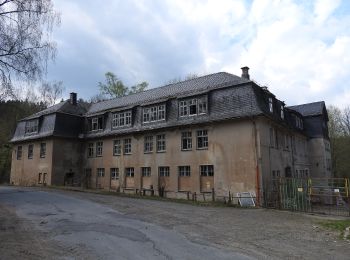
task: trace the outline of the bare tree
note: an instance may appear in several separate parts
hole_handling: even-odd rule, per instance
[[[52,0],[0,0],[0,100],[13,95],[12,80],[18,80],[35,81],[41,78],[46,71],[47,61],[54,58],[56,49],[55,44],[50,38],[53,26],[58,25],[60,21],[60,17],[58,13],[54,11]]]
[[[39,88],[40,98],[39,96],[41,103],[42,101],[45,106],[50,106],[55,104],[62,96],[64,89],[62,81],[57,82],[55,81],[53,82],[43,82],[41,86]]]
[[[198,74],[194,73],[191,73],[187,74],[184,78],[180,77],[177,77],[170,80],[165,83],[166,84],[173,84],[188,80],[194,79],[199,77]]]

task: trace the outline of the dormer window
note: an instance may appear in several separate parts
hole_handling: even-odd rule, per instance
[[[281,105],[281,119],[284,119],[284,107],[285,106]]]
[[[89,120],[89,131],[98,131],[103,129],[103,116],[97,116],[99,117],[94,117],[90,119]]]
[[[273,99],[271,96],[269,99],[269,110],[272,114],[273,112]]]
[[[132,115],[131,111],[124,111],[126,112],[113,113],[112,116],[112,128],[116,128],[120,127],[131,126],[132,119]]]
[[[166,114],[166,108],[165,104],[161,104],[163,105],[157,105],[143,108],[143,123],[147,123],[152,122],[161,121],[165,120]]]
[[[34,119],[36,120],[31,120],[26,122],[25,127],[25,132],[26,134],[37,133],[38,131],[38,119]]]
[[[204,96],[200,98],[195,98],[184,100],[179,101],[179,115],[180,117],[193,116],[205,114],[207,114],[207,96]]]

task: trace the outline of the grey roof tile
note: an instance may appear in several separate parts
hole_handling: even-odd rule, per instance
[[[325,106],[325,102],[323,101],[318,101],[320,102],[316,102],[304,104],[293,106],[289,106],[288,108],[296,111],[300,113],[301,115],[306,116],[314,116],[323,114],[323,110]]]
[[[220,72],[218,73],[212,74],[180,82],[146,90],[146,91],[130,95],[96,103],[91,105],[90,109],[88,110],[87,115],[98,113],[102,111],[107,110],[114,108],[140,104],[142,103],[154,101],[160,99],[175,97],[179,95],[186,95],[191,93],[195,94],[204,90],[209,90],[234,85],[246,83],[251,81],[225,72]]]

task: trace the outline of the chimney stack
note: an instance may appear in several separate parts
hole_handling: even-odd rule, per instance
[[[75,105],[77,105],[77,93],[73,92],[71,92],[70,95],[70,104]]]
[[[250,80],[249,69],[250,68],[246,66],[241,68],[242,72],[242,73],[241,77],[246,79]]]

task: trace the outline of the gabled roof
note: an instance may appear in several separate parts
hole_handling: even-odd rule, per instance
[[[113,99],[96,103],[91,105],[90,109],[88,110],[87,115],[98,113],[103,111],[115,108],[124,107],[134,105],[144,104],[149,102],[158,100],[162,99],[171,98],[188,95],[195,95],[207,90],[216,89],[224,87],[246,83],[250,82],[252,81],[224,72],[220,72],[218,73],[212,74],[176,83],[167,85],[160,87],[151,89],[138,93],[133,94],[126,96]]]
[[[77,105],[73,105],[68,101],[70,100],[66,100],[45,109],[27,117],[20,120],[23,121],[37,118],[41,116],[59,112],[68,114],[77,115],[81,115],[85,114],[88,108],[87,108],[86,104],[80,103],[82,102],[77,102]]]
[[[306,116],[313,116],[322,115],[324,111],[325,106],[325,102],[323,101],[318,101],[320,102],[316,102],[299,105],[293,106],[289,106],[288,108],[292,110],[294,110],[300,113],[301,115]]]

